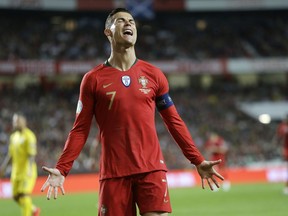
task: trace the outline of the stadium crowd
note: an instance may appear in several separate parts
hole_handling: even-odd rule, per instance
[[[137,44],[137,57],[147,60],[194,59],[237,57],[260,57],[285,56],[288,52],[288,24],[287,13],[244,13],[200,14],[159,14],[154,21],[139,21],[139,36]],[[276,100],[287,99],[288,87],[262,85],[244,88],[232,82],[223,82],[210,89],[200,89],[196,87],[173,89],[171,95],[180,113],[190,130],[195,142],[202,152],[207,132],[214,131],[222,135],[230,145],[228,165],[233,166],[244,166],[252,162],[272,160],[281,158],[280,149],[270,144],[276,129],[276,123],[264,125],[244,114],[237,105],[239,101],[260,100]],[[108,40],[103,35],[103,25],[106,14],[84,13],[79,14],[39,12],[31,13],[23,11],[0,11],[0,60],[39,59],[68,60],[92,60],[97,58],[106,59],[109,52]],[[13,112],[21,110],[27,117],[29,126],[36,134],[38,141],[38,152],[37,159],[38,167],[45,165],[51,168],[55,165],[74,120],[79,88],[79,82],[69,88],[59,85],[49,88],[42,85],[28,86],[24,89],[18,89],[8,85],[0,88],[0,162],[7,153],[7,144],[9,135],[11,131],[11,119]],[[158,115],[156,115],[156,123],[162,149],[169,169],[180,169],[191,168],[191,166],[181,153],[164,126]],[[74,164],[72,172],[83,172],[98,171],[98,167],[92,167],[89,155],[90,147],[95,139],[98,130],[94,121],[88,140],[80,156]],[[96,157],[99,157],[99,149]]]
[[[137,43],[137,51],[138,57],[148,60],[193,58],[194,59],[237,57],[266,57],[287,55],[288,51],[287,31],[288,27],[287,11],[274,13],[267,11],[256,13],[252,12],[216,13],[203,14],[191,13],[158,13],[156,19],[139,21],[138,30],[140,36]],[[34,59],[75,60],[92,60],[96,58],[105,58],[109,52],[109,44],[103,33],[105,13],[69,13],[29,12],[22,11],[12,12],[1,11],[0,16],[0,60]]]

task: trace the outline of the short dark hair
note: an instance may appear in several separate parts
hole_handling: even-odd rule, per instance
[[[113,10],[112,10],[108,16],[105,23],[105,29],[110,28],[114,20],[113,17],[116,13],[123,12],[125,12],[131,15],[132,16],[131,12],[128,9],[124,8],[117,8]]]

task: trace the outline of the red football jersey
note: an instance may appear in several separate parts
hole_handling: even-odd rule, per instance
[[[277,135],[281,138],[283,139],[283,151],[284,159],[288,161],[288,123],[284,122],[283,122],[279,124],[277,130]]]
[[[76,114],[76,118],[72,129],[69,134],[62,154],[56,166],[65,177],[72,167],[74,161],[80,153],[85,143],[90,130],[90,127],[93,116],[95,116],[99,129],[102,148],[100,166],[100,179],[119,177],[158,170],[167,170],[158,140],[155,124],[155,111],[156,105],[168,129],[186,156],[193,164],[200,164],[204,159],[195,146],[189,132],[184,123],[178,114],[168,93],[169,89],[167,80],[162,71],[154,66],[144,61],[138,59],[132,67],[126,71],[121,71],[112,67],[107,63],[99,65],[86,74],[81,82],[80,93]]]
[[[224,137],[222,137],[218,135],[211,135],[205,144],[205,149],[211,154],[210,156],[210,160],[217,160],[221,159],[223,161],[218,165],[221,167],[227,166],[226,165],[226,156],[228,151],[228,147],[227,144],[223,138]]]

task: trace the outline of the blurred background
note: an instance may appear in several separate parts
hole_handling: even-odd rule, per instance
[[[188,126],[196,144],[205,156],[205,143],[210,132],[214,132],[222,136],[228,144],[229,148],[227,161],[229,168],[250,167],[266,167],[282,165],[282,145],[274,141],[278,124],[288,113],[288,0],[136,0],[13,0],[0,0],[0,161],[3,161],[8,149],[8,139],[11,132],[12,113],[20,111],[28,117],[28,125],[36,134],[38,141],[38,152],[37,159],[39,174],[42,175],[41,165],[54,166],[61,152],[68,134],[73,125],[78,97],[79,85],[84,74],[96,65],[105,61],[109,55],[109,44],[103,33],[105,20],[109,12],[116,7],[125,7],[131,10],[137,20],[138,28],[138,39],[136,47],[137,57],[150,62],[161,68],[170,82],[171,95],[181,116]],[[156,121],[160,142],[167,165],[170,170],[184,170],[193,168],[173,140],[156,113]],[[93,144],[98,130],[94,120],[86,145],[73,167],[71,173],[98,173],[100,147]]]

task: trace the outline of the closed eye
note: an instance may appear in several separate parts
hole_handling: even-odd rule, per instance
[[[125,19],[123,18],[119,18],[115,21],[118,23],[126,22],[125,21]],[[128,22],[133,25],[135,25],[135,20],[133,19],[129,19]]]

